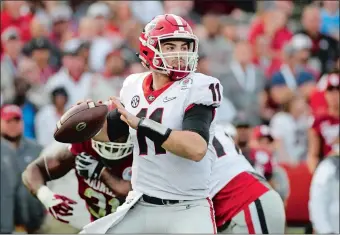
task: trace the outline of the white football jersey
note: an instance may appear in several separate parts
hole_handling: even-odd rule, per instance
[[[206,198],[209,194],[209,182],[211,175],[212,166],[217,157],[216,157],[212,142],[215,130],[215,121],[213,121],[210,128],[210,139],[206,156],[199,162],[192,161],[178,156],[165,150],[160,146],[155,145],[153,141],[144,136],[139,136],[134,129],[130,128],[130,132],[134,146],[134,157],[132,169],[132,188],[147,195],[164,199],[183,200],[192,200]],[[194,73],[183,79],[172,83],[160,90],[152,91],[150,87],[152,80],[152,76],[150,72],[145,73],[133,74],[126,78],[120,96],[121,101],[124,105],[128,112],[139,117],[145,117],[156,121],[173,130],[182,130],[182,124],[185,111],[195,104],[219,107],[222,96],[222,87],[219,81],[215,78],[198,73]]]
[[[218,157],[213,166],[212,172],[212,176],[210,180],[210,197],[212,198],[223,188],[236,176],[241,173],[246,171],[255,172],[255,170],[244,156],[238,152],[234,142],[231,138],[225,134],[223,126],[216,126],[215,137],[213,140],[215,150]]]

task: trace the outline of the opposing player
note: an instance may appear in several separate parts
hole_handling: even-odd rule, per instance
[[[70,146],[65,144],[57,149],[50,149],[53,151],[47,151],[36,160],[29,165],[23,174],[23,182],[27,187],[46,207],[54,218],[64,223],[69,223],[80,230],[85,225],[95,220],[115,211],[118,206],[123,203],[130,188],[132,157],[132,145],[129,139],[125,138],[118,142],[103,143],[91,140],[81,143],[73,144]],[[72,170],[76,169],[76,176],[78,180],[78,189],[74,188],[68,190],[77,190],[80,197],[85,201],[89,214],[88,219],[82,215],[74,215],[73,211],[77,206],[73,199],[55,193],[46,186],[46,182],[60,178]]]
[[[265,234],[272,233],[284,233],[285,223],[285,213],[283,203],[278,193],[273,190],[263,177],[260,176],[235,146],[232,139],[224,133],[224,128],[221,127],[216,130],[214,141],[214,145],[218,158],[213,167],[212,177],[210,182],[211,188],[211,195],[215,209],[216,223],[219,232],[224,233],[241,233],[250,234],[261,233]]]
[[[119,110],[110,112],[102,129],[93,139],[104,142],[116,139],[130,131],[134,146],[134,153],[131,196],[118,212],[109,217],[107,226],[102,226],[105,217],[91,225],[85,227],[83,232],[112,233],[215,233],[214,211],[209,196],[209,180],[213,163],[217,159],[212,144],[215,128],[214,114],[221,101],[222,87],[219,81],[215,78],[198,73],[194,73],[197,64],[198,40],[188,23],[180,17],[170,14],[157,16],[148,24],[140,36],[140,50],[139,57],[144,65],[150,72],[130,75],[125,81],[120,96],[120,101],[113,99]],[[117,116],[123,120],[117,123]]]

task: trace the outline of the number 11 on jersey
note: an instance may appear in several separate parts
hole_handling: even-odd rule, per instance
[[[141,135],[137,129],[137,136],[140,154],[141,155],[147,155],[148,153],[148,148],[145,135]],[[157,108],[148,118],[159,123],[163,122],[162,121],[163,114],[164,110],[164,108]],[[155,154],[157,155],[162,154],[166,154],[166,150],[163,148],[158,144],[154,143],[155,150]],[[136,116],[140,118],[146,118],[148,109],[146,108],[142,108],[138,114]]]

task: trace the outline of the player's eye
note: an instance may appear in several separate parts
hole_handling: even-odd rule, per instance
[[[189,50],[188,46],[182,46],[181,49],[181,51],[188,51]]]

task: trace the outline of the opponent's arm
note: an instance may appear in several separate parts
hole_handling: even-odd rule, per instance
[[[25,170],[22,175],[22,180],[24,184],[33,195],[37,197],[54,218],[64,223],[69,223],[67,217],[73,215],[73,210],[72,205],[77,203],[75,201],[62,195],[59,195],[50,190],[45,184],[47,181],[59,178],[63,176],[67,173],[73,168],[74,162],[74,157],[68,148],[66,144],[57,149],[48,148],[43,151],[39,158],[27,166]]]
[[[24,184],[33,195],[36,195],[39,189],[47,183],[45,182],[52,180],[60,178],[69,172],[73,168],[74,164],[74,157],[66,145],[62,145],[58,150],[53,151],[54,149],[50,151],[46,148],[42,153],[36,160],[29,164],[25,170],[22,174],[22,179]]]
[[[132,189],[131,182],[126,180],[124,180],[113,175],[111,173],[109,169],[105,168],[101,174],[100,176],[100,180],[113,192],[117,195],[120,196],[127,196],[129,191],[133,190]]]

